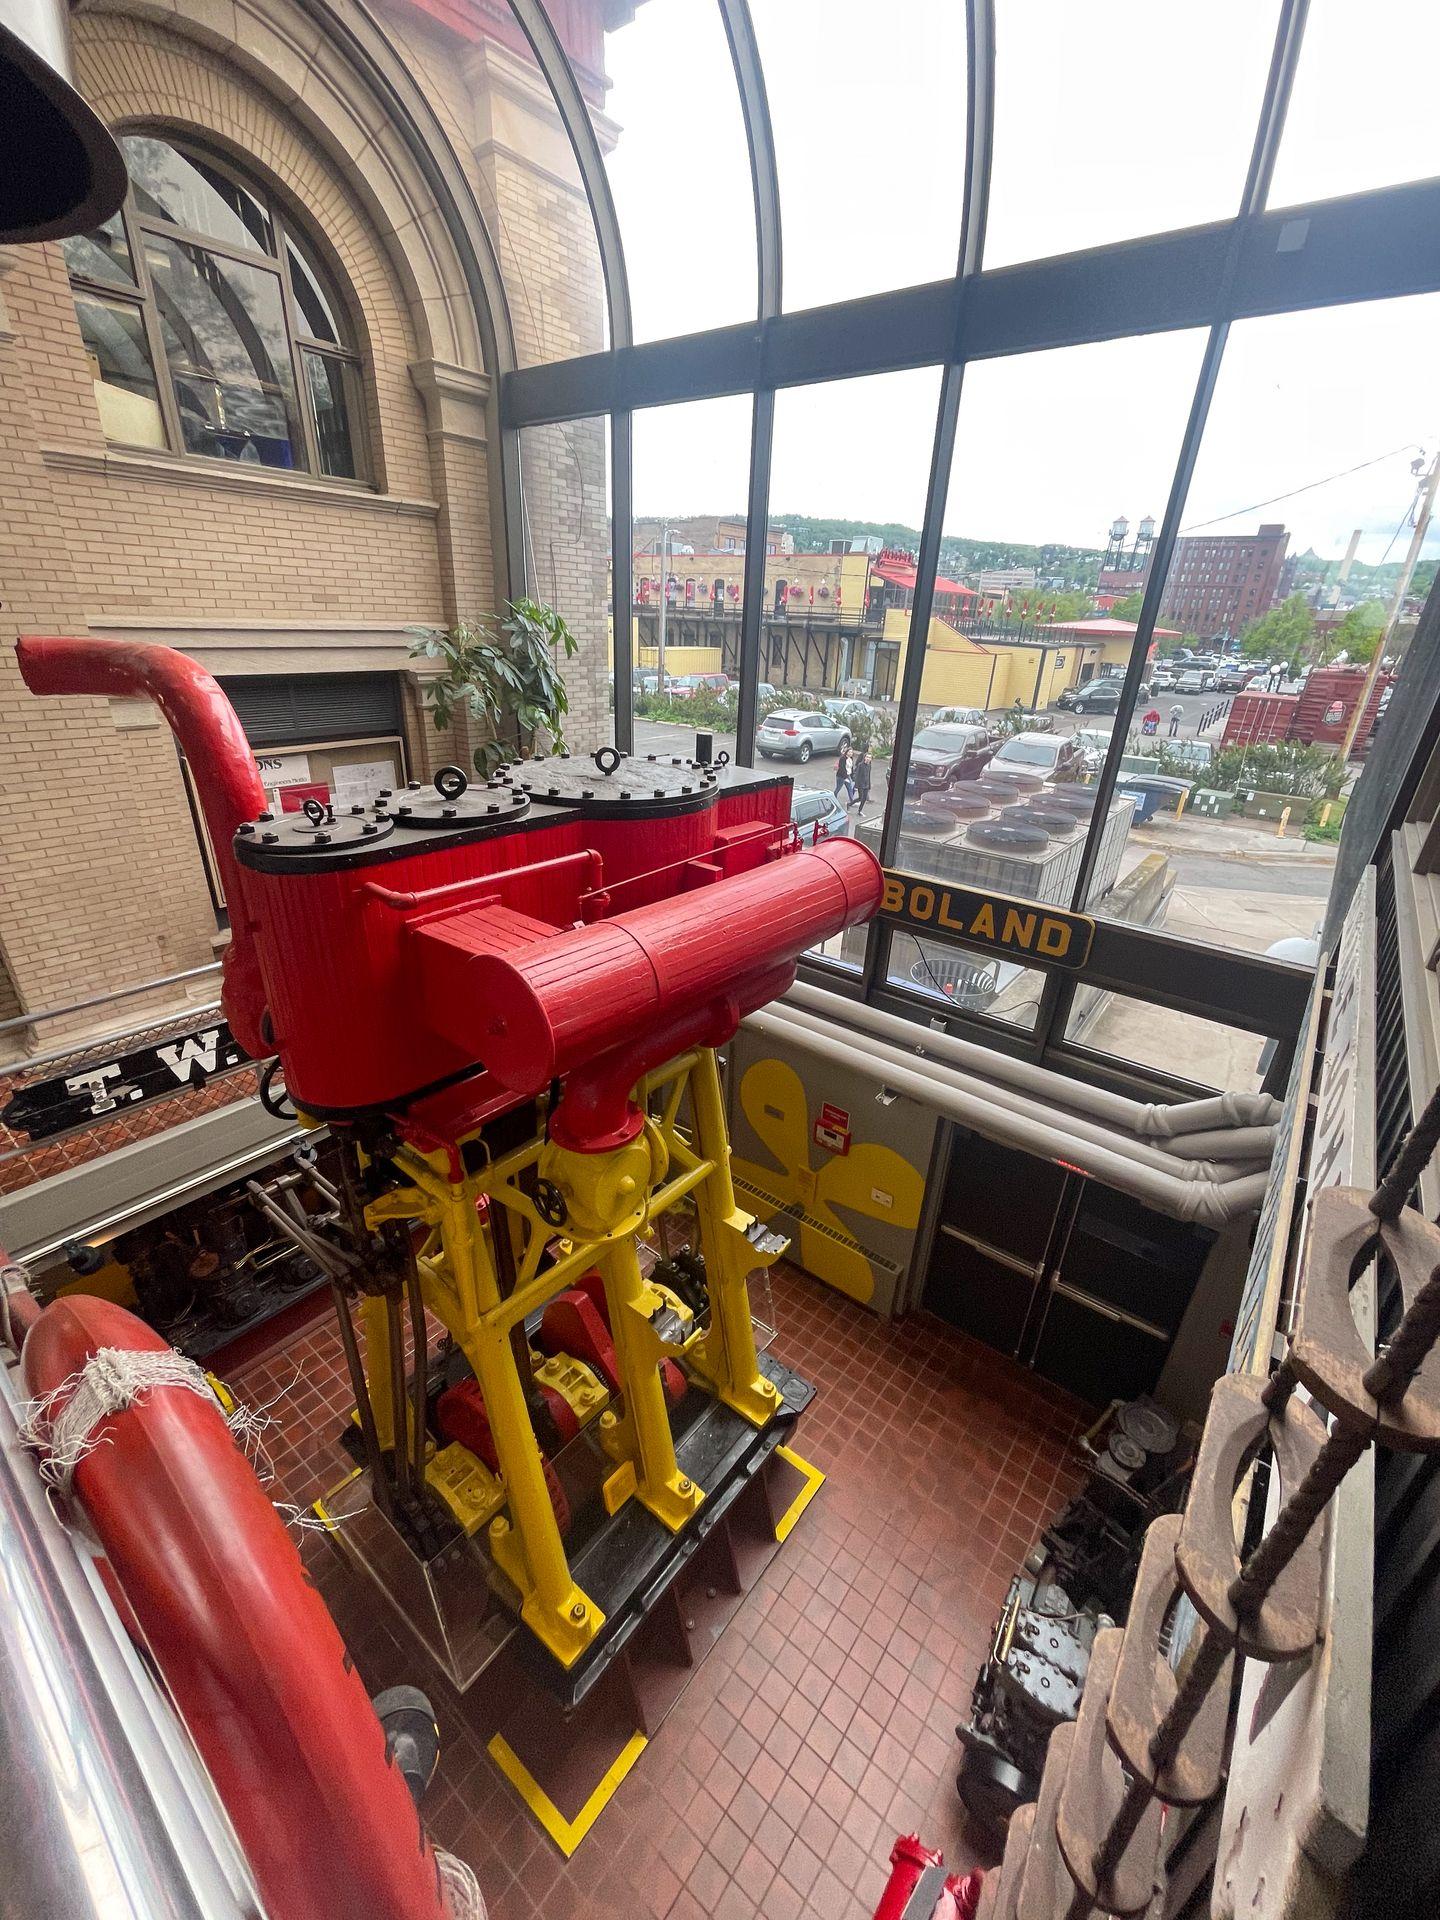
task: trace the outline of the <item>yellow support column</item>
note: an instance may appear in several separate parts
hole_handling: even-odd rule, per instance
[[[737,1207],[730,1172],[730,1152],[717,1061],[714,1051],[702,1050],[690,1074],[689,1092],[695,1123],[696,1149],[715,1169],[694,1192],[711,1302],[711,1325],[700,1350],[689,1356],[724,1402],[760,1428],[769,1423],[779,1405],[776,1387],[760,1372],[747,1286],[749,1272],[769,1262],[755,1250],[745,1234],[752,1218]]]
[[[507,1328],[476,1323],[455,1333],[479,1381],[497,1451],[512,1520],[497,1515],[488,1533],[494,1558],[522,1595],[522,1618],[563,1667],[571,1666],[603,1626],[605,1614],[576,1584],[570,1572]],[[499,1294],[472,1194],[464,1187],[451,1187],[443,1206],[443,1234],[451,1274],[461,1301],[476,1300],[482,1313],[499,1305]]]
[[[364,1294],[361,1303],[361,1318],[365,1341],[365,1375],[368,1395],[374,1418],[377,1441],[382,1453],[391,1450],[395,1444],[389,1331],[385,1300],[380,1295]]]
[[[598,1261],[605,1289],[626,1411],[613,1452],[633,1459],[637,1477],[636,1497],[672,1531],[679,1531],[702,1503],[705,1495],[677,1466],[665,1392],[658,1368],[665,1351],[649,1317],[663,1306],[660,1296],[643,1281],[633,1235],[615,1242]]]

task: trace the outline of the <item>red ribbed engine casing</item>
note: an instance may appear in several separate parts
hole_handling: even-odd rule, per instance
[[[608,1111],[631,1045],[646,1057],[666,1035],[724,1033],[742,1013],[784,989],[800,952],[869,916],[880,903],[882,875],[870,851],[844,838],[801,851],[791,827],[788,778],[660,756],[624,759],[613,750],[523,761],[474,789],[456,769],[370,805],[271,817],[243,733],[224,693],[198,663],[169,649],[87,640],[25,638],[18,648],[23,675],[37,693],[144,693],[161,704],[190,761],[221,863],[233,925],[224,1003],[237,1038],[253,1052],[278,1052],[291,1098],[323,1118],[407,1107],[441,1090],[448,1124],[479,1110],[462,1083],[483,1079],[479,1105],[492,1112],[602,1060],[578,1112]]]

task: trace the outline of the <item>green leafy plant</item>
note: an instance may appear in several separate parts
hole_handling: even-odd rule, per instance
[[[448,730],[459,711],[465,710],[491,735],[472,751],[475,771],[488,779],[499,765],[532,752],[541,728],[549,733],[556,748],[564,750],[564,719],[570,708],[560,661],[574,656],[579,644],[560,613],[529,598],[508,603],[504,618],[490,616],[444,629],[417,629],[410,654],[442,660],[444,669],[426,682],[426,704],[438,731]]]
[[[1216,791],[1256,790],[1313,799],[1336,798],[1345,779],[1345,767],[1336,754],[1325,748],[1294,743],[1276,743],[1227,748],[1218,754],[1204,776],[1204,785]]]
[[[1342,820],[1333,819],[1322,825],[1317,821],[1307,821],[1302,828],[1303,838],[1308,842],[1339,843],[1343,824]]]

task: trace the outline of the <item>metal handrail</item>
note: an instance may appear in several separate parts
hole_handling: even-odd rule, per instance
[[[146,992],[198,978],[221,970],[221,962],[216,961],[55,1008],[25,1013],[0,1021],[0,1034],[85,1011],[117,1001],[137,996]]]

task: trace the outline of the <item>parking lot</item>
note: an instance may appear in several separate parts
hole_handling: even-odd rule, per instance
[[[1159,694],[1149,703],[1161,713],[1160,734],[1167,736],[1171,709],[1177,705],[1183,710],[1177,737],[1219,740],[1224,724],[1219,720],[1202,735],[1196,732],[1201,718],[1223,701],[1224,695]],[[691,743],[691,730],[675,723],[636,718],[635,735],[637,752],[672,754]],[[796,785],[820,790],[834,789],[836,755],[817,754],[807,765],[794,760],[757,761],[758,765],[789,774]],[[1051,707],[1046,715],[1058,733],[1071,735],[1080,728],[1108,734],[1114,724],[1108,716],[1072,714]],[[888,790],[889,759],[875,761],[868,815],[882,813]],[[735,755],[735,740],[732,734],[716,734],[715,750]]]

